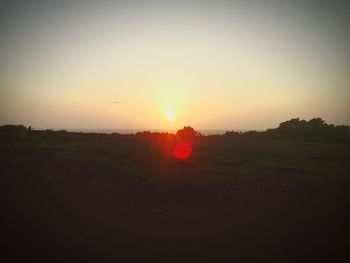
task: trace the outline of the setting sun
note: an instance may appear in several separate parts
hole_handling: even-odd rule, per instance
[[[173,110],[169,110],[167,113],[167,120],[169,121],[173,121],[175,116],[174,113],[174,111]]]

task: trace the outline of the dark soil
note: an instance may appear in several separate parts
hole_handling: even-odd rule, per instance
[[[1,237],[4,262],[85,262],[123,262],[127,261],[152,262],[350,262],[348,242],[349,238],[350,170],[350,145],[294,142],[289,141],[219,138],[200,138],[195,142],[192,156],[187,160],[177,160],[163,151],[165,145],[159,142],[165,138],[147,138],[132,136],[81,134],[34,134],[30,138],[17,141],[4,141],[0,142],[1,196]]]

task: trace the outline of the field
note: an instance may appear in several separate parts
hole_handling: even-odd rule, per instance
[[[346,241],[349,237],[350,171],[350,143],[312,141],[262,137],[256,135],[196,137],[192,143],[193,151],[189,159],[181,160],[174,158],[172,150],[177,138],[173,135],[157,134],[143,135],[93,134],[42,131],[34,131],[26,137],[0,140],[2,223],[2,247],[9,262],[42,260],[46,262],[91,261],[196,262],[349,262]]]

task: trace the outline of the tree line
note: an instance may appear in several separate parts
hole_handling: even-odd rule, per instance
[[[328,140],[335,141],[350,142],[350,126],[344,125],[339,125],[327,124],[322,118],[313,118],[308,121],[297,118],[292,118],[290,120],[280,123],[278,127],[261,132],[253,131],[244,132],[228,131],[222,135],[211,135],[217,137],[258,137],[281,138],[285,138],[307,140]],[[5,125],[0,127],[0,137],[3,140],[10,139],[8,140],[17,139],[25,139],[31,136],[31,134],[39,133],[46,136],[53,134],[70,134],[64,130],[58,131],[49,130],[41,131],[33,130],[30,125],[28,128],[23,125]],[[185,139],[191,139],[199,137],[206,137],[190,126],[186,126],[183,128],[178,130],[176,134],[162,133],[157,132],[153,133],[148,131],[140,132],[136,133],[136,136],[145,136],[143,137],[170,135]]]

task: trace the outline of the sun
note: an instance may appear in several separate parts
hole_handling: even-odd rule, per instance
[[[169,121],[173,121],[175,117],[174,111],[172,110],[168,110],[167,115],[167,120]]]

